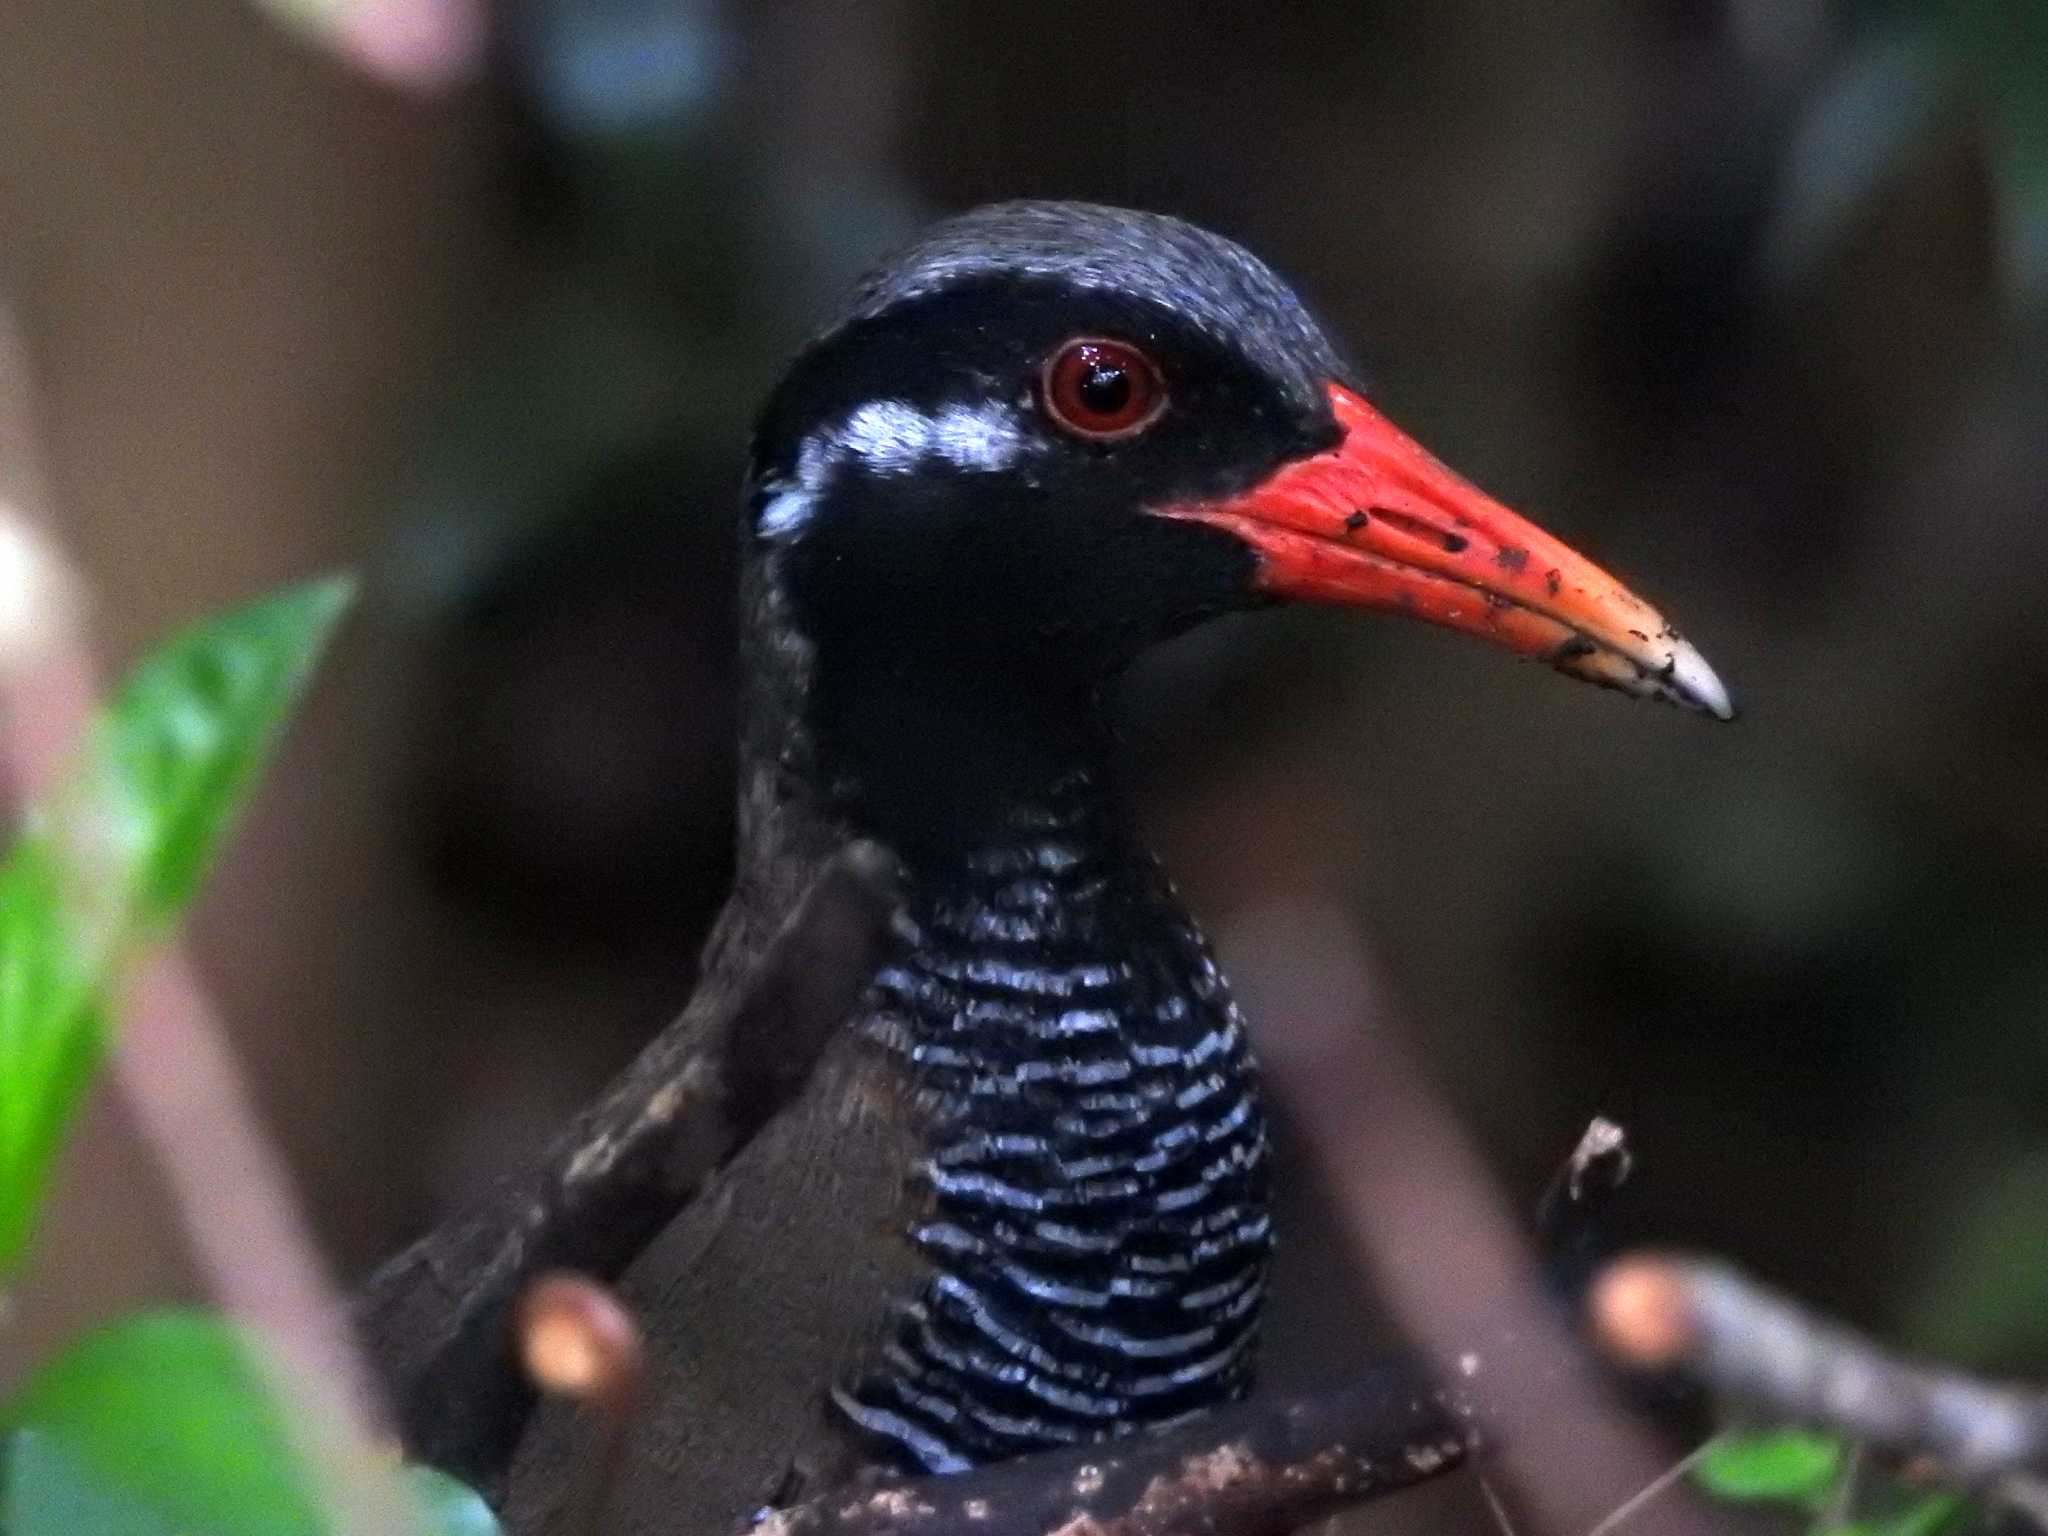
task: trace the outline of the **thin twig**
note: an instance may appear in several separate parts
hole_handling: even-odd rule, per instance
[[[1246,915],[1236,934],[1239,980],[1263,979],[1268,995],[1254,1001],[1270,1022],[1263,1060],[1277,1096],[1289,1105],[1334,1203],[1334,1231],[1380,1288],[1404,1329],[1445,1371],[1475,1363],[1490,1380],[1480,1420],[1502,1488],[1537,1518],[1520,1522],[1553,1532],[1582,1531],[1669,1466],[1669,1454],[1629,1413],[1596,1370],[1542,1285],[1542,1265],[1481,1161],[1389,1029],[1360,956],[1362,945],[1335,903],[1308,902]],[[1706,1511],[1680,1498],[1659,1506],[1657,1527],[1668,1534],[1716,1530]]]
[[[599,1422],[598,1445],[571,1470],[574,1483],[563,1503],[569,1517],[560,1525],[566,1536],[603,1536],[611,1527],[611,1504],[627,1443],[627,1432],[640,1405],[646,1372],[645,1345],[637,1322],[615,1293],[585,1276],[557,1272],[540,1277],[520,1296],[513,1328],[525,1376],[541,1392],[573,1402]]]
[[[71,748],[71,736],[93,698],[91,667],[81,640],[85,603],[79,584],[41,524],[50,493],[40,458],[25,346],[10,311],[0,305],[0,829],[27,810],[32,787],[52,782]]]
[[[1821,1522],[1822,1528],[1832,1530],[1846,1526],[1853,1518],[1868,1448],[1859,1441],[1850,1446],[1845,1456],[1840,1474],[1831,1493],[1828,1507]]]
[[[2037,1388],[1989,1383],[1950,1368],[1907,1360],[1720,1262],[1680,1256],[1645,1254],[1623,1258],[1601,1274],[1588,1301],[1595,1337],[1614,1360],[1636,1370],[1681,1372],[1719,1395],[1767,1415],[1822,1425],[1894,1455],[1929,1457],[1965,1485],[1984,1487],[2022,1475],[2048,1473],[2048,1393]]]
[[[1560,1166],[1538,1202],[1534,1241],[1552,1292],[1575,1313],[1600,1262],[1607,1256],[1608,1235],[1604,1228],[1614,1199],[1633,1171],[1633,1154],[1622,1126],[1600,1115],[1592,1118],[1574,1150]]]
[[[263,1132],[212,1008],[182,953],[171,946],[139,962],[113,1048],[113,1075],[175,1201],[192,1253],[214,1299],[269,1347],[261,1359],[300,1453],[325,1489],[326,1506],[346,1516],[342,1529],[378,1536],[409,1528],[410,1512],[391,1473],[391,1458],[373,1448],[374,1394],[345,1326],[345,1312],[297,1208],[284,1164]]]
[[[1620,1188],[1632,1174],[1634,1159],[1624,1127],[1606,1117],[1597,1115],[1591,1119],[1572,1152],[1560,1166],[1539,1202],[1536,1223],[1539,1234],[1563,1233],[1574,1221],[1583,1220],[1600,1198]]]
[[[1505,1504],[1489,1478],[1481,1471],[1476,1480],[1480,1493],[1501,1536],[1519,1536],[1516,1526]]]
[[[1592,1527],[1585,1536],[1609,1536],[1657,1498],[1672,1487],[1714,1446],[1711,1439],[1702,1443],[1676,1461]]]
[[[608,1283],[799,1088],[878,964],[897,900],[895,860],[876,844],[855,843],[833,858],[726,1006],[714,1019],[688,1013],[650,1046],[610,1091],[558,1138],[533,1171],[505,1182],[479,1209],[433,1231],[383,1266],[365,1286],[355,1308],[359,1325],[396,1401],[410,1452],[489,1488],[503,1471],[532,1405],[532,1391],[511,1358],[510,1316],[517,1297],[543,1271],[568,1268]]]

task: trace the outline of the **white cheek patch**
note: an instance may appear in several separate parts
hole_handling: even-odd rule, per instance
[[[774,539],[786,537],[796,532],[808,522],[815,508],[815,496],[797,485],[771,491],[765,496],[757,520],[757,532],[764,537]]]
[[[911,474],[934,459],[961,471],[991,473],[1011,468],[1035,443],[1016,406],[996,401],[949,405],[931,415],[902,400],[879,400],[861,405],[840,424],[811,433],[800,449],[793,475],[768,484],[757,527],[763,537],[778,538],[794,535],[810,521],[831,481],[850,462],[871,475]]]

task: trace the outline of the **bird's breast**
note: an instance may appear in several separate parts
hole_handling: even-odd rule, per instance
[[[979,849],[913,893],[902,955],[879,974],[862,1012],[864,1034],[908,1070],[930,1151],[912,1174],[913,1214],[905,1235],[932,1267],[928,1284],[898,1307],[878,1356],[834,1392],[842,1411],[929,1470],[945,1470],[1166,1421],[1246,1391],[1272,1236],[1264,1191],[1265,1127],[1245,1031],[1204,943],[1149,860],[1104,852],[1054,814],[1008,841]]]

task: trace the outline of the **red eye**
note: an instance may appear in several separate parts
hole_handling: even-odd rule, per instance
[[[1046,410],[1060,427],[1078,436],[1098,440],[1126,437],[1144,429],[1156,419],[1166,404],[1166,386],[1155,363],[1142,351],[1127,343],[1101,338],[1076,338],[1062,345],[1044,365],[1041,389]]]

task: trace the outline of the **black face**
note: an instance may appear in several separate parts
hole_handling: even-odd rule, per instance
[[[1071,679],[1098,678],[1162,635],[1251,600],[1252,554],[1217,530],[1148,516],[1144,509],[1227,495],[1337,441],[1326,385],[1346,372],[1290,290],[1238,246],[1174,220],[1075,204],[1008,204],[944,223],[863,289],[850,315],[805,351],[770,401],[758,430],[749,507],[752,533],[819,647],[989,678],[992,664]]]

